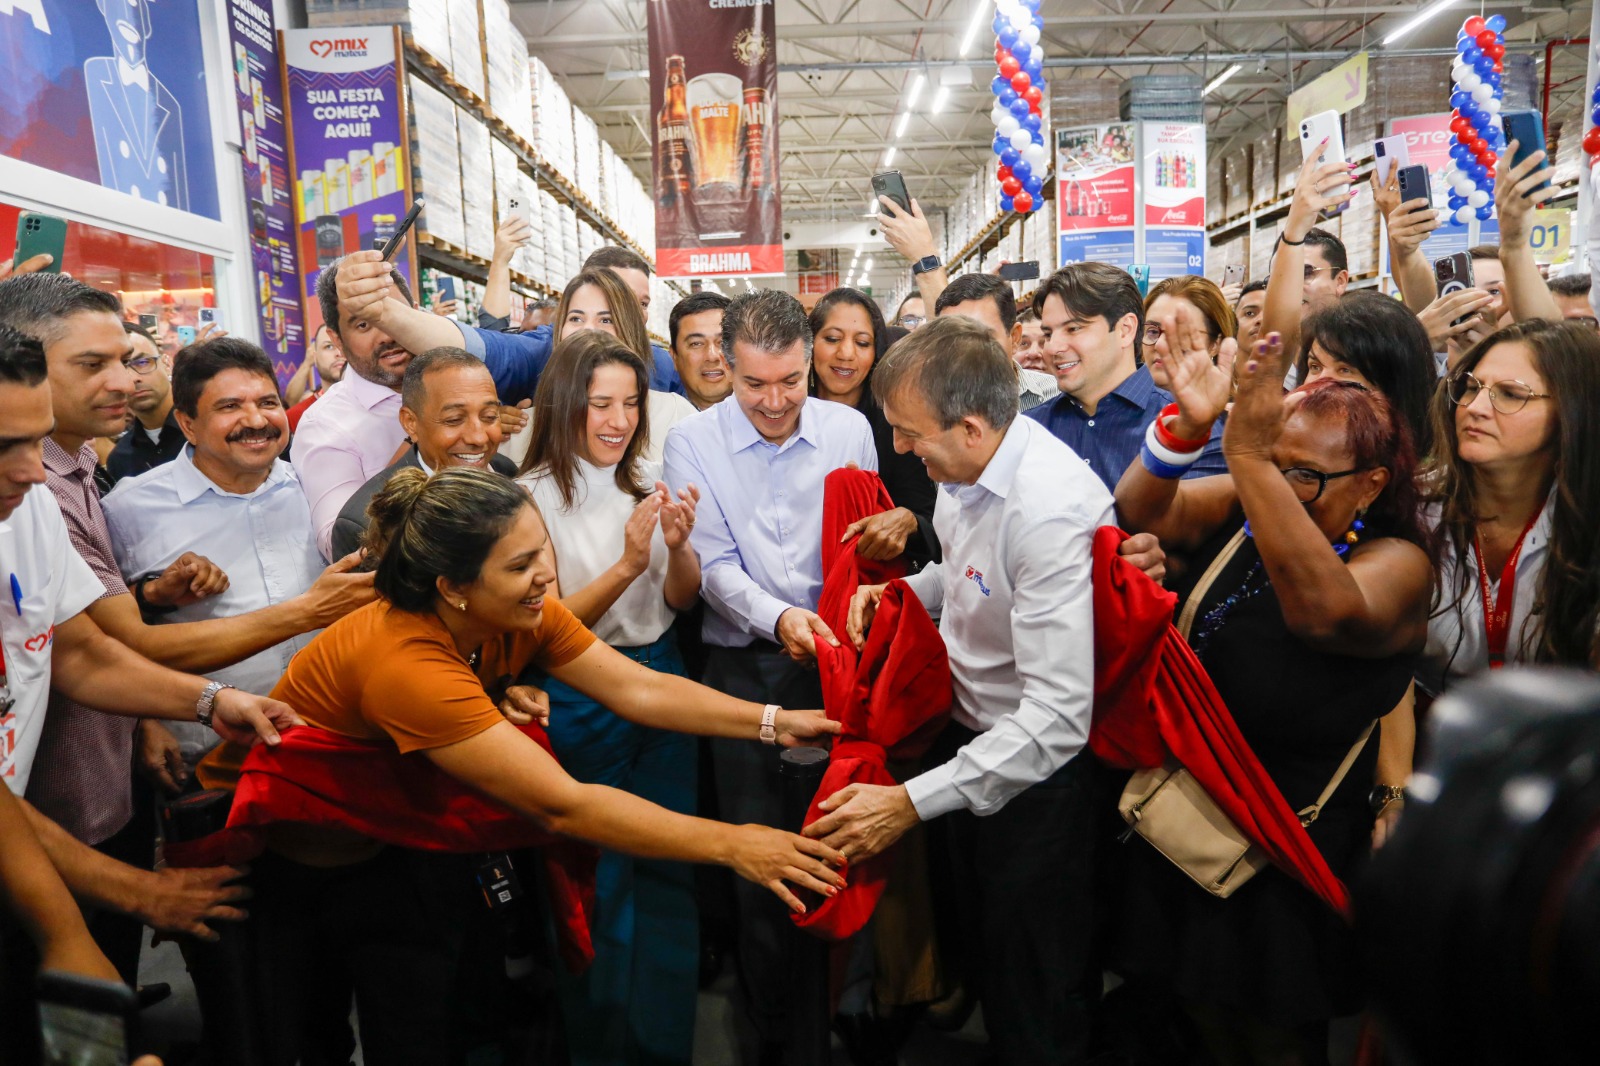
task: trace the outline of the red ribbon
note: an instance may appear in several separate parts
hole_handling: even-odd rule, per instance
[[[1489,576],[1484,558],[1480,535],[1475,542],[1475,556],[1479,573],[1489,665],[1490,669],[1500,669],[1504,664],[1514,600],[1517,563],[1526,537],[1538,520],[1540,512],[1535,512],[1518,537],[1504,565],[1497,595],[1491,600]]]

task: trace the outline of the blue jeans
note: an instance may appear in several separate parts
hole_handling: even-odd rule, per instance
[[[592,929],[596,960],[581,977],[561,971],[560,991],[572,1066],[631,1066],[647,1064],[691,1063],[698,980],[698,919],[689,864],[640,859],[603,850],[597,871],[596,912]],[[678,813],[695,813],[697,746],[694,736],[644,727],[625,720],[570,687],[547,678],[551,710],[549,737],[563,768],[578,781],[616,787]],[[650,645],[615,649],[659,672],[683,676],[684,668],[672,631]]]

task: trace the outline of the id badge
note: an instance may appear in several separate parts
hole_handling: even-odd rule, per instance
[[[487,855],[477,868],[476,877],[485,901],[492,912],[498,913],[521,898],[523,890],[509,854],[502,852]]]

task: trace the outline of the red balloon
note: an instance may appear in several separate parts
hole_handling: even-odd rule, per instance
[[[1505,48],[1503,44],[1495,43],[1483,49],[1485,55],[1487,55],[1498,63],[1503,57],[1505,53]]]
[[[1496,169],[1491,166],[1486,169],[1486,180],[1492,183],[1496,180]]]
[[[1003,164],[999,164],[997,168],[997,178],[1002,184],[1013,177],[1013,172],[1010,166]]]
[[[1038,113],[1042,100],[1042,92],[1038,86],[1031,85],[1021,93],[1023,97],[1029,104],[1031,109],[1034,113]]]
[[[1486,28],[1476,34],[1474,38],[1479,48],[1485,50],[1494,45],[1497,41],[1497,37],[1493,30]]]
[[[1585,134],[1582,144],[1583,149],[1591,155],[1600,153],[1600,125],[1592,128]]]
[[[1468,35],[1474,37],[1481,33],[1487,28],[1487,24],[1484,18],[1480,16],[1472,16],[1465,20],[1463,27],[1464,32]]]
[[[1480,157],[1480,161],[1487,167],[1491,169],[1498,160],[1498,155],[1493,149],[1489,149]]]
[[[1021,70],[1021,63],[1013,56],[1007,53],[1003,58],[999,60],[999,70],[1000,74],[1008,79],[1013,79]]]
[[[1451,120],[1450,127],[1453,133],[1459,135],[1470,131],[1472,127],[1469,120],[1463,116],[1458,114]]]
[[[1020,70],[1011,76],[1010,83],[1014,91],[1020,95],[1028,90],[1031,85],[1031,77],[1025,72]]]
[[[1494,73],[1503,73],[1503,59],[1495,59],[1493,66]]]
[[[1469,128],[1457,132],[1456,138],[1459,143],[1469,146],[1476,137],[1469,124]]]
[[[1467,144],[1474,155],[1480,155],[1487,149],[1487,143],[1482,137],[1475,137]]]
[[[1005,195],[1015,197],[1022,191],[1023,187],[1022,183],[1013,176],[1009,176],[1000,182],[1000,186]]]
[[[1025,213],[1031,211],[1033,204],[1033,198],[1028,192],[1023,191],[1013,195],[1013,206],[1015,211],[1019,213]]]

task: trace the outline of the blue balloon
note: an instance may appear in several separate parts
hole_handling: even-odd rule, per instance
[[[1004,17],[997,13],[991,24],[994,34],[998,37],[1006,28],[1008,24]]]
[[[1490,220],[1494,213],[1494,208],[1492,204],[1487,204],[1476,209],[1475,215],[1481,221],[1486,221]]]
[[[1473,103],[1470,93],[1463,91],[1457,91],[1450,96],[1450,107],[1456,110],[1460,111],[1464,114],[1465,107]],[[996,82],[1003,80],[997,76]]]
[[[1024,65],[1024,69],[1029,75],[1031,80],[1037,81],[1041,79],[1042,75],[1042,62],[1038,56],[1033,56],[1028,63]]]
[[[1002,165],[1015,168],[1020,159],[1020,154],[1015,148],[1009,147],[1009,141],[1006,148],[999,156],[999,160]]]
[[[992,144],[992,150],[996,156],[1002,155],[1006,150],[1010,148],[1009,140],[997,134]]]
[[[1020,97],[1011,87],[1008,79],[1006,85],[998,95],[1000,104],[1005,108],[1010,109],[1012,105]]]
[[[1027,192],[1036,197],[1040,194],[1044,180],[1039,175],[1030,175],[1028,179],[1023,182],[1024,187]]]
[[[1022,119],[1022,125],[1032,133],[1036,135],[1039,133],[1042,123],[1041,116],[1030,113]]]
[[[1025,184],[1030,178],[1034,176],[1030,164],[1023,159],[1012,165],[1012,173],[1017,179]]]
[[[992,94],[998,97],[1002,96],[1004,92],[1010,91],[1010,85],[1009,80],[997,73],[991,81],[990,87]]]
[[[1480,184],[1486,179],[1487,173],[1487,168],[1480,163],[1474,161],[1466,165],[1465,170],[1469,178],[1476,184]]]
[[[1450,146],[1449,153],[1452,159],[1459,163],[1465,163],[1471,156],[1470,149],[1466,146],[1457,141]]]
[[[1460,50],[1461,58],[1469,64],[1473,63],[1484,54],[1482,52],[1475,43],[1466,43]]]
[[[1467,204],[1467,199],[1452,192],[1448,199],[1448,207],[1452,212]]]
[[[1591,125],[1600,125],[1600,103],[1597,103],[1591,113]]]
[[[1040,0],[1022,0],[1023,6],[1031,12],[1038,12],[1040,5]]]
[[[1496,14],[1490,16],[1486,21],[1487,27],[1497,34],[1502,34],[1507,29],[1508,23],[1506,19],[1503,15]]]
[[[1000,200],[1000,205],[1003,212],[1010,212],[1014,211],[1014,202],[1012,197],[1003,195]]]
[[[1019,39],[1016,30],[1008,24],[997,35],[1002,46],[1009,50],[1013,49]]]
[[[1600,104],[1600,84],[1597,84],[1592,97],[1592,102],[1596,104]]]
[[[1459,105],[1457,109],[1463,117],[1465,117],[1475,125],[1480,111],[1480,106],[1469,96],[1465,102]]]
[[[1025,120],[1030,113],[1031,108],[1028,101],[1020,97],[1015,97],[1009,105],[1009,110],[1013,116],[1020,120]]]
[[[1480,53],[1478,57],[1471,62],[1474,69],[1480,76],[1486,78],[1494,74],[1494,59]]]

